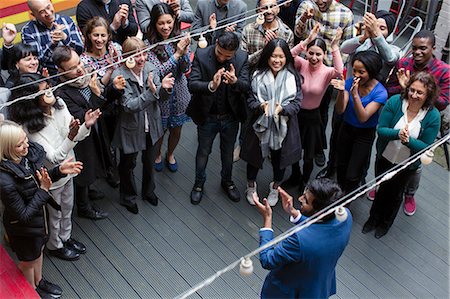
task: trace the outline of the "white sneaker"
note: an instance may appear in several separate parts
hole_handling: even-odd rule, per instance
[[[236,147],[233,152],[233,162],[236,162],[240,160],[240,156],[241,146],[240,145],[236,146]]]
[[[273,189],[273,186],[274,182],[271,182],[269,185],[270,192],[267,198],[269,205],[272,207],[276,205],[279,199],[279,193],[278,189]]]
[[[253,194],[256,194],[258,197],[257,192],[257,185],[255,181],[253,187],[250,187],[247,183],[247,189],[245,191],[246,196],[247,200],[250,205],[255,205],[253,198]]]

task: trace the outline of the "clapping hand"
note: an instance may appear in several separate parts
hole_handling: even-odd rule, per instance
[[[17,34],[17,31],[15,25],[11,23],[3,23],[2,32],[2,36],[4,40],[4,45],[8,46],[12,45],[13,42]]]
[[[277,32],[275,31],[269,30],[265,30],[265,34],[264,32],[265,38],[265,42],[266,44],[270,42],[272,40],[277,38],[278,36]]]
[[[253,193],[253,200],[258,211],[265,220],[273,218],[272,217],[272,209],[269,204],[267,199],[265,198],[263,199],[263,203],[261,203],[256,193]]]
[[[52,184],[52,181],[50,177],[46,168],[43,167],[42,166],[40,170],[36,170],[36,176],[39,182],[40,186],[40,188],[48,192]]]
[[[344,79],[341,78],[331,79],[330,83],[334,88],[340,91],[344,91],[345,89],[345,83]]]
[[[399,136],[401,143],[406,144],[404,143],[409,143],[409,131],[408,126],[407,124],[404,128],[399,131]]]
[[[214,74],[212,82],[211,87],[212,90],[216,90],[219,86],[222,80],[222,75],[224,74],[225,70],[225,68],[221,68]]]
[[[396,74],[400,85],[402,89],[405,89],[407,85],[409,80],[410,80],[410,70],[405,70],[404,68],[400,68],[397,72]]]
[[[359,97],[359,93],[358,93],[360,78],[358,77],[354,77],[352,85],[350,89],[350,91],[354,99],[358,97]]]
[[[80,121],[77,119],[72,118],[72,120],[69,126],[69,130],[68,139],[72,141],[73,141],[77,134],[80,126]]]
[[[49,33],[53,44],[55,44],[59,43],[59,42],[67,39],[67,35],[64,31],[65,28],[66,30],[66,26],[62,24],[55,24],[55,29]]]
[[[373,14],[367,11],[363,17],[363,23],[365,28],[365,32],[367,32],[370,37],[374,37],[381,36],[381,32],[378,26],[378,22],[376,16]]]
[[[284,211],[291,216],[295,218],[298,216],[298,210],[294,208],[293,199],[293,197],[280,187],[278,187],[279,194],[281,198]]]
[[[117,75],[113,80],[113,86],[118,90],[124,90],[126,86],[126,81],[122,75]]]
[[[95,124],[95,123],[101,115],[102,114],[99,108],[93,111],[94,110],[90,109],[85,113],[85,126],[88,128]]]
[[[339,45],[343,32],[342,28],[340,27],[337,28],[336,33],[331,42],[331,46],[332,50],[334,50],[339,49]]]
[[[262,102],[260,106],[261,108],[264,112],[265,116],[268,116],[269,110],[268,112],[269,106],[267,101],[263,102]]]
[[[235,73],[235,69],[233,65],[234,64],[230,64],[230,69],[224,72],[223,75],[223,82],[226,84],[235,84],[237,81],[238,80]]]
[[[162,84],[161,85],[164,89],[168,90],[172,90],[173,86],[174,86],[175,78],[174,78],[172,73],[168,73],[162,80]]]
[[[153,81],[153,72],[150,72],[148,76],[147,83],[150,90],[153,94],[155,93],[157,88],[156,87],[155,83]]]
[[[95,95],[99,97],[101,94],[101,90],[98,83],[97,78],[97,72],[94,72],[94,73],[91,78],[89,84],[89,86],[91,90]]]
[[[282,104],[276,103],[275,106],[274,115],[277,116],[278,116],[283,109],[281,105]]]
[[[63,162],[59,167],[60,172],[63,174],[79,174],[83,168],[83,163],[80,161],[73,161],[75,157],[71,157]]]
[[[225,29],[226,32],[235,32],[236,28],[236,24],[232,24],[232,25],[227,26]]]
[[[209,18],[209,25],[211,29],[215,29],[217,25],[217,23],[216,14],[214,13],[212,13]]]

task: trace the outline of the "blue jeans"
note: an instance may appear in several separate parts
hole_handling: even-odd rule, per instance
[[[196,173],[195,184],[203,186],[203,185],[206,180],[206,170],[209,154],[211,153],[213,142],[217,134],[220,133],[220,148],[222,168],[221,173],[222,181],[226,182],[230,182],[232,177],[233,155],[234,146],[238,131],[239,122],[230,116],[229,118],[221,119],[220,120],[214,117],[210,117],[205,124],[197,126],[198,138],[198,146],[196,156]]]

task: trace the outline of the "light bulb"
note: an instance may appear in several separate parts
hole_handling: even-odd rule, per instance
[[[434,156],[434,152],[430,149],[428,150],[422,154],[420,158],[421,163],[425,165],[429,165],[433,160]]]
[[[256,19],[256,24],[261,25],[265,22],[265,20],[263,14],[258,14],[257,18]]]
[[[243,260],[242,258],[240,265],[240,269],[239,271],[242,276],[250,276],[253,272],[253,264],[251,259],[249,258],[244,258]]]
[[[134,68],[136,64],[135,59],[133,57],[129,57],[126,61],[126,66],[130,69]]]
[[[335,214],[336,218],[339,222],[343,222],[347,219],[348,215],[347,211],[344,207],[340,206],[335,210]]]
[[[44,94],[43,99],[45,103],[49,105],[53,105],[54,104],[56,100],[53,93],[51,89],[47,89]]]
[[[204,34],[201,34],[198,41],[198,46],[201,48],[205,48],[209,45],[208,44],[204,36],[202,35]]]

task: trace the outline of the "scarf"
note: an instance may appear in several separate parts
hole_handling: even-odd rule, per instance
[[[256,71],[253,76],[252,83],[252,89],[260,103],[268,102],[268,114],[263,113],[256,121],[253,125],[256,134],[260,141],[262,156],[264,158],[268,156],[270,150],[277,150],[281,149],[282,143],[287,134],[287,126],[288,116],[275,115],[276,104],[280,104],[281,106],[285,106],[289,104],[291,100],[294,100],[297,92],[296,85],[295,76],[284,67],[275,78],[271,70],[263,72]]]
[[[90,82],[91,76],[92,75],[87,75],[82,77],[81,77],[75,81],[68,84],[70,86],[81,89],[84,88],[88,87]],[[72,79],[68,79],[64,76],[60,76],[60,80],[61,82],[65,82],[70,80]]]

